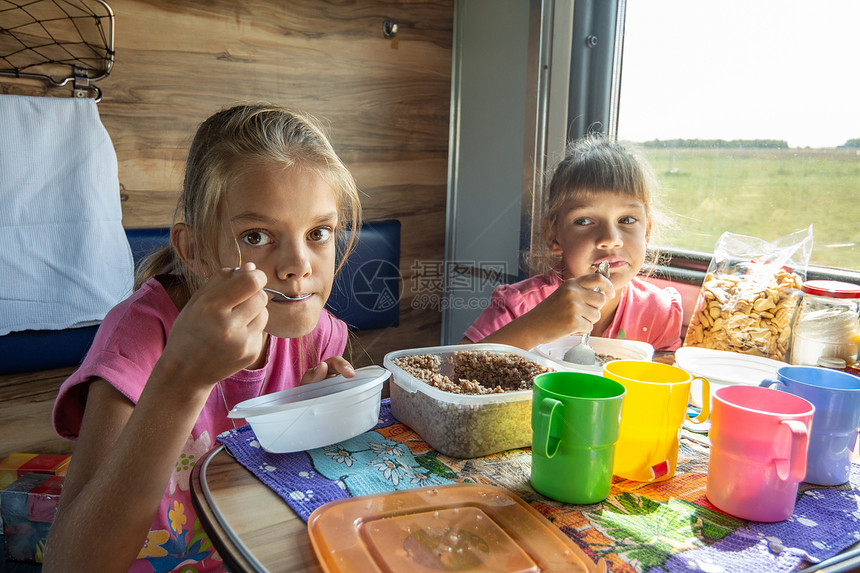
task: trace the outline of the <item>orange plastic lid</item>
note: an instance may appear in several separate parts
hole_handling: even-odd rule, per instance
[[[570,573],[607,571],[603,560],[596,566],[578,546],[536,510],[513,493],[495,486],[466,483],[421,488],[349,498],[328,503],[316,509],[308,520],[309,535],[322,568],[328,573],[401,573],[439,573],[443,571],[471,572],[486,571],[517,573],[560,572]]]

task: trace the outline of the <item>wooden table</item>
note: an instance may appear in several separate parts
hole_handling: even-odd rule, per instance
[[[222,445],[209,452],[192,470],[191,489],[192,498],[197,514],[228,569],[234,572],[322,572],[310,542],[306,524],[279,496],[233,458]]]

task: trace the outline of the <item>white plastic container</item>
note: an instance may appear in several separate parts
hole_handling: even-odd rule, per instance
[[[229,414],[229,418],[243,418],[247,420],[264,450],[274,453],[304,451],[333,444],[353,437],[369,430],[378,423],[383,382],[390,377],[390,372],[378,366],[357,369],[354,378],[336,376],[319,382],[260,396],[237,404]]]
[[[532,437],[531,422],[531,389],[483,395],[458,394],[441,390],[408,373],[394,363],[395,359],[411,356],[434,355],[441,357],[443,367],[442,374],[448,376],[454,367],[448,360],[453,359],[456,352],[468,351],[495,354],[513,354],[549,370],[565,370],[552,361],[531,352],[510,346],[495,344],[471,344],[421,348],[390,352],[384,358],[383,364],[392,374],[390,389],[391,412],[396,419],[413,429],[434,449],[448,456],[460,458],[474,458],[510,449],[530,446]]]
[[[654,354],[653,346],[645,342],[629,340],[591,337],[589,344],[596,353],[611,356],[617,359],[651,361]],[[561,365],[564,369],[601,375],[603,371],[603,364],[585,365],[569,362],[562,359],[568,350],[579,343],[582,338],[578,335],[571,335],[549,343],[539,345],[532,350],[539,355],[554,361]]]

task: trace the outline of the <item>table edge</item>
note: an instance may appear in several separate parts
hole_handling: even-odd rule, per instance
[[[264,566],[260,562],[236,534],[218,507],[213,497],[206,478],[209,464],[214,457],[223,451],[229,455],[223,444],[211,450],[193,467],[191,479],[192,502],[198,517],[209,538],[225,565],[230,569],[234,569],[238,571],[252,571],[256,573],[268,573],[268,569]],[[204,501],[207,507],[201,506]]]

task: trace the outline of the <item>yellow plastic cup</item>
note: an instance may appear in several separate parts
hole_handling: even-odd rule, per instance
[[[634,481],[651,482],[663,481],[674,476],[679,448],[680,430],[685,418],[694,423],[702,423],[708,419],[710,412],[710,393],[709,382],[706,378],[695,377],[678,367],[660,363],[634,360],[619,360],[604,364],[604,376],[623,384],[627,391],[623,404],[618,442],[616,443],[613,472],[617,476]],[[702,381],[702,411],[696,418],[690,418],[687,413],[692,381],[697,379]]]

